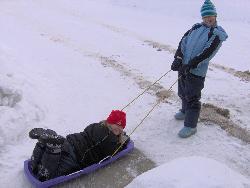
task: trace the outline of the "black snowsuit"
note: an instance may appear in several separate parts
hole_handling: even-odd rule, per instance
[[[111,130],[101,122],[92,124],[86,127],[83,132],[68,135],[65,140],[61,148],[60,152],[55,153],[50,151],[47,146],[39,142],[37,143],[32,156],[32,160],[40,160],[36,168],[32,168],[33,172],[39,180],[43,181],[57,177],[63,175],[69,174],[100,161],[106,157],[113,154],[114,151],[120,146],[119,137],[113,134]]]

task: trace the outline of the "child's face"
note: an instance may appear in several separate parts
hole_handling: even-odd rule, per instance
[[[206,16],[208,17],[203,17],[202,19],[205,24],[209,27],[211,27],[215,25],[216,23],[216,16]]]
[[[115,135],[119,135],[123,132],[123,128],[121,126],[114,124],[109,124],[109,126],[110,126],[112,131]]]

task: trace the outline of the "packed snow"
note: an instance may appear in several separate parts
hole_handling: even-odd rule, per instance
[[[156,188],[197,188],[201,187],[204,188],[213,188],[217,187],[222,188],[246,188],[250,186],[250,180],[232,170],[225,165],[218,162],[212,159],[202,157],[192,156],[194,157],[178,158],[168,163],[164,164],[145,173],[139,176],[132,181],[126,188]]]
[[[64,136],[70,133],[82,131],[88,124],[105,119],[112,109],[121,109],[135,97],[144,90],[148,83],[152,83],[170,69],[171,64],[175,50],[182,36],[194,23],[201,22],[199,11],[203,1],[191,0],[187,1],[147,0],[40,0],[1,0],[0,5],[0,123],[0,181],[1,187],[32,187],[23,174],[23,161],[29,158],[34,147],[35,141],[28,138],[28,131],[35,127],[43,127],[52,129]],[[219,179],[223,185],[227,185],[222,178],[229,177],[237,186],[250,177],[250,144],[230,135],[216,124],[207,122],[200,122],[198,126],[198,133],[192,137],[185,140],[178,138],[177,134],[184,124],[174,120],[173,116],[180,106],[180,101],[177,96],[177,85],[173,87],[174,92],[168,100],[157,107],[131,137],[135,143],[135,147],[156,163],[160,168],[147,173],[134,181],[139,183],[148,182],[153,176],[157,176],[163,169],[169,172],[175,169],[182,170],[178,162],[189,165],[194,163],[199,164],[197,168],[210,168],[206,175],[230,168],[229,173]],[[202,102],[230,110],[230,118],[237,126],[250,131],[250,82],[235,74],[250,71],[249,58],[250,38],[249,34],[250,28],[250,0],[213,0],[218,12],[218,22],[227,32],[229,37],[211,63],[202,94]],[[145,94],[125,110],[127,114],[127,125],[126,130],[129,134],[157,101],[157,96],[152,91]],[[171,72],[159,82],[166,91],[177,78],[176,72]],[[181,185],[186,186],[179,175],[172,179],[173,186]],[[200,174],[199,178],[212,185],[208,178]],[[201,165],[205,162],[211,163],[212,167]],[[238,178],[230,178],[234,173]],[[192,176],[190,182],[196,183]],[[201,156],[193,158],[189,156]]]

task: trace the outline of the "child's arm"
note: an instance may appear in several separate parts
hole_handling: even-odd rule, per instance
[[[203,52],[192,59],[189,64],[190,64],[191,68],[196,68],[200,62],[201,62],[206,59],[210,58],[218,48],[219,46],[220,48],[221,42],[219,36],[215,36],[213,40],[210,45],[211,46],[209,46],[203,50]]]

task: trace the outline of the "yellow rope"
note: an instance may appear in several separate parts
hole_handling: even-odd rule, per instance
[[[162,98],[162,99],[158,101],[146,115],[141,121],[133,130],[129,135],[127,139],[122,143],[121,144],[115,151],[112,155],[111,157],[113,157],[122,147],[127,140],[135,131],[144,121],[155,108],[156,106],[160,104],[161,101],[165,99],[166,98]],[[181,77],[181,75],[171,86],[168,90],[167,92],[171,91],[173,87],[178,81]],[[161,79],[163,77],[162,75]]]
[[[121,111],[122,111],[126,108],[136,100],[147,91],[160,80],[165,76],[172,70],[170,69],[169,71],[164,74],[157,80],[147,88],[140,94],[129,103],[124,107],[123,107]]]

